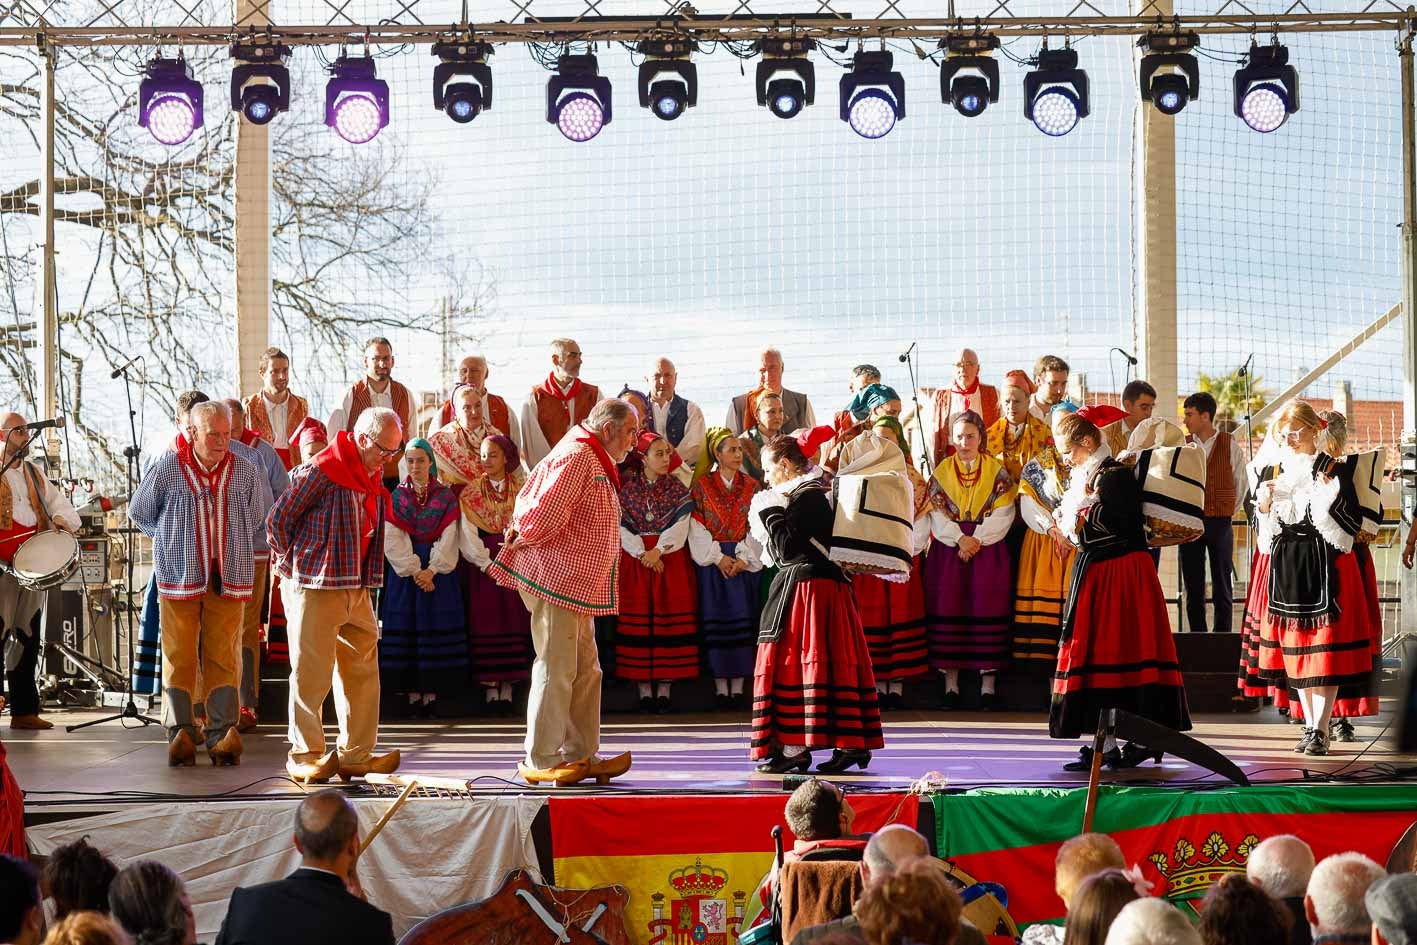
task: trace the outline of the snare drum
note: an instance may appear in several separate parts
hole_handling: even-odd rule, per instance
[[[52,530],[33,535],[19,546],[10,565],[10,570],[20,584],[29,590],[42,591],[57,587],[70,577],[79,565],[79,545],[75,537],[66,532]]]

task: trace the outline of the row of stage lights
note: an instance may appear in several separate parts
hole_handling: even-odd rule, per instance
[[[884,137],[905,115],[905,86],[889,51],[859,51],[839,85],[839,117],[863,138]],[[1089,112],[1089,82],[1073,48],[1049,49],[1045,45],[1024,81],[1024,114],[1041,132],[1054,137],[1068,134]],[[1299,107],[1297,71],[1288,64],[1288,50],[1276,40],[1266,47],[1252,44],[1245,64],[1233,75],[1234,111],[1250,128],[1263,134],[1277,130]],[[389,85],[377,78],[374,58],[342,55],[332,64],[326,89],[325,120],[346,142],[370,142],[389,121]],[[547,88],[547,120],[574,142],[593,139],[612,118],[611,80],[600,75],[594,54],[562,55]],[[183,58],[151,60],[140,88],[140,125],[166,146],[183,143],[202,123],[203,92]],[[1141,38],[1140,96],[1165,115],[1175,115],[1199,97],[1200,71],[1194,52],[1200,39],[1195,33],[1157,32]],[[978,33],[942,39],[941,99],[966,117],[977,117],[1001,97],[996,35]],[[459,124],[469,122],[492,105],[491,45],[477,42],[443,42],[432,47],[439,60],[434,72],[433,105]],[[290,106],[290,77],[285,63],[291,48],[275,43],[233,45],[234,66],[230,89],[231,106],[253,124],[265,124]],[[762,59],[756,68],[756,101],[780,118],[790,119],[815,102],[815,71],[808,54],[816,42],[800,37],[767,37],[761,42]],[[638,50],[646,56],[638,75],[638,103],[662,120],[674,120],[697,103],[698,84],[689,41],[678,39],[641,41]]]

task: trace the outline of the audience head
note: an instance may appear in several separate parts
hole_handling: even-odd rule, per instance
[[[364,346],[364,367],[368,379],[381,382],[389,380],[395,361],[391,343],[386,337],[376,336],[367,340]]]
[[[117,921],[107,914],[95,911],[84,910],[73,912],[61,919],[49,930],[42,945],[133,945],[133,941]]]
[[[258,362],[258,371],[263,381],[264,389],[271,393],[278,393],[287,389],[289,380],[290,362],[289,356],[281,349],[277,347],[269,347],[262,352]]]
[[[859,923],[862,936],[870,945],[950,945],[959,933],[962,908],[960,897],[949,880],[944,864],[935,857],[921,856],[899,863],[895,872],[864,890],[853,911]]]
[[[44,923],[38,874],[30,862],[5,854],[0,854],[0,889],[6,890],[6,895],[0,897],[0,940],[18,945],[38,945]]]
[[[1384,869],[1368,857],[1355,852],[1346,852],[1327,857],[1316,865],[1309,879],[1304,898],[1305,912],[1314,934],[1342,935],[1367,934],[1372,925],[1365,905],[1365,895],[1370,886],[1386,875]]]
[[[882,378],[879,368],[872,364],[864,363],[855,366],[852,370],[849,388],[851,393],[856,393],[875,383],[880,383]]]
[[[797,839],[807,841],[837,839],[850,834],[854,821],[854,812],[842,789],[828,780],[813,777],[806,780],[792,792],[785,807],[785,822]]]
[[[54,849],[43,870],[44,884],[55,902],[55,918],[62,918],[71,912],[84,910],[102,912],[108,912],[108,891],[118,868],[103,853],[88,843],[87,836]]]
[[[110,888],[109,901],[112,915],[132,938],[134,945],[194,945],[196,939],[195,922],[183,882],[177,874],[161,863],[147,860],[133,862],[119,871]]]
[[[1103,945],[1107,938],[1108,932],[1117,916],[1126,905],[1140,898],[1131,879],[1120,869],[1107,869],[1084,878],[1072,897],[1068,911],[1063,945]]]
[[[1119,912],[1107,934],[1104,945],[1203,945],[1200,934],[1183,913],[1164,899],[1145,896],[1129,903]]]
[[[482,390],[490,373],[486,358],[480,355],[470,355],[461,359],[458,366],[458,384]]]
[[[1046,354],[1035,363],[1034,370],[1035,398],[1041,405],[1050,406],[1061,401],[1065,397],[1070,367],[1062,358]]]
[[[1106,833],[1085,833],[1065,841],[1059,848],[1055,861],[1055,890],[1066,908],[1070,908],[1073,896],[1084,880],[1093,875],[1108,869],[1123,870],[1126,865],[1120,846]]]
[[[1417,874],[1403,873],[1383,878],[1374,883],[1365,894],[1365,905],[1373,924],[1371,945],[1417,945]]]
[[[1156,402],[1157,396],[1155,388],[1145,380],[1135,379],[1125,385],[1122,394],[1122,406],[1128,416],[1128,424],[1133,427],[1142,421],[1151,418]]]
[[[575,340],[568,338],[553,339],[550,345],[550,352],[553,368],[552,372],[562,383],[568,383],[579,376],[581,370],[583,359],[580,347]]]
[[[1287,945],[1293,920],[1291,913],[1274,897],[1242,875],[1232,873],[1214,884],[1205,896],[1198,929],[1205,945]]]
[[[929,854],[928,844],[924,836],[912,828],[903,824],[889,824],[873,834],[867,844],[864,852],[860,870],[864,884],[869,885],[873,882],[878,882],[894,873],[900,863]]]
[[[1276,427],[1276,436],[1281,444],[1301,453],[1311,454],[1316,451],[1318,438],[1322,425],[1320,418],[1310,404],[1297,398],[1289,401],[1282,407],[1274,422]]]
[[[381,407],[370,407],[359,414],[351,431],[362,462],[366,470],[371,473],[381,469],[387,459],[393,459],[403,442],[403,433],[400,419],[392,409]]]
[[[784,362],[781,352],[775,348],[767,348],[760,353],[759,378],[759,386],[765,389],[775,391],[781,391]]]
[[[1277,899],[1293,899],[1303,897],[1315,865],[1315,858],[1309,845],[1296,836],[1285,834],[1267,838],[1250,852],[1247,864],[1247,878]]]
[[[638,426],[638,419],[634,409],[628,402],[617,398],[606,398],[595,404],[584,423],[600,442],[615,463],[622,463],[635,442]]]
[[[354,809],[342,793],[334,789],[326,789],[307,796],[296,810],[293,843],[302,856],[303,865],[331,871],[344,878],[358,857],[359,847],[358,819]]]

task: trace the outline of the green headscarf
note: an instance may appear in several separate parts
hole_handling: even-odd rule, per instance
[[[706,432],[705,444],[696,462],[692,481],[696,482],[710,472],[716,461],[716,451],[725,441],[734,437],[732,431],[725,427],[710,427]]]
[[[421,436],[408,441],[405,452],[409,449],[421,449],[427,456],[430,463],[430,479],[434,479],[438,478],[438,472],[436,462],[431,444]]]
[[[881,416],[874,421],[873,428],[885,427],[895,436],[902,452],[909,461],[910,451],[908,442],[902,426],[897,418],[889,416]]]

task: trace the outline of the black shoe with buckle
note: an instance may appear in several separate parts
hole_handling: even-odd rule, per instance
[[[1123,747],[1116,762],[1108,765],[1115,770],[1135,768],[1149,758],[1159,763],[1164,755],[1162,751],[1150,749],[1133,742],[1127,742]]]

